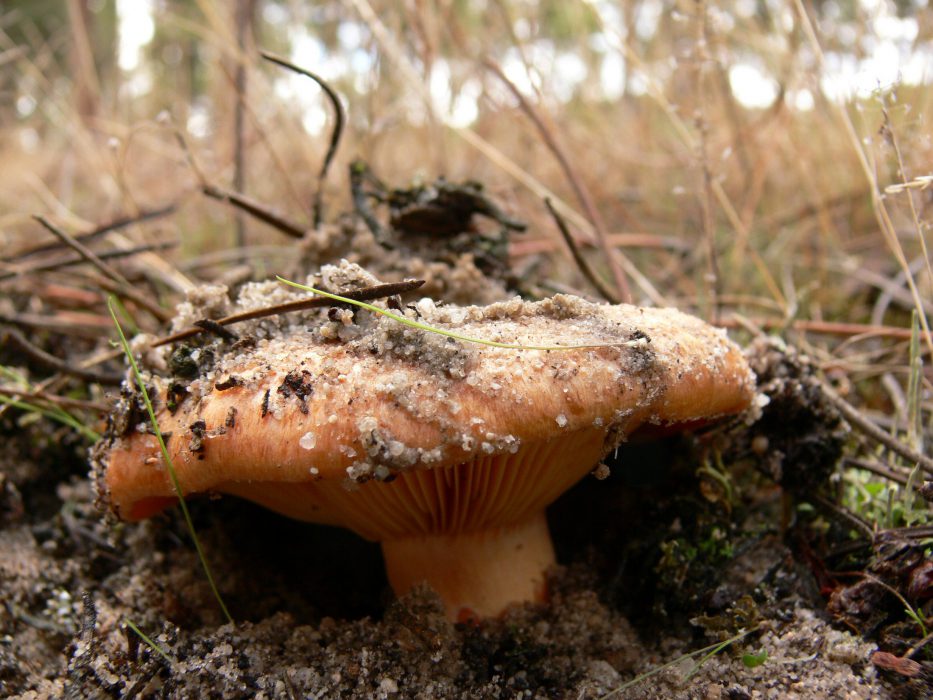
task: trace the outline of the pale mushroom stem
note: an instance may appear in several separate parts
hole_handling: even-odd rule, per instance
[[[418,584],[426,582],[441,596],[449,620],[461,620],[473,617],[481,618],[499,615],[509,604],[528,601],[543,602],[547,597],[546,572],[555,562],[555,556],[544,512],[540,511],[529,519],[514,525],[496,530],[451,534],[433,534],[383,541],[382,545],[389,581],[397,595],[402,595]]]

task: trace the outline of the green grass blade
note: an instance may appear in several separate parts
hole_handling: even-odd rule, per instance
[[[907,441],[916,451],[922,453],[923,449],[921,412],[921,390],[922,359],[920,351],[920,331],[917,311],[913,310],[912,317],[909,362],[909,374],[907,392],[908,421],[907,432]],[[922,471],[919,461],[911,469],[904,491],[904,501],[905,513],[910,525],[917,515],[921,516],[927,510],[916,489],[916,485],[922,480]],[[919,510],[920,514],[915,514],[915,510]],[[918,501],[921,507],[917,508]]]
[[[114,309],[114,296],[108,298],[108,308],[119,335],[123,350],[131,366],[135,380],[143,397],[149,416],[152,428],[155,434],[173,486],[179,501],[187,526],[201,563],[213,593],[219,604],[227,621],[232,623],[233,619],[228,610],[220,594],[198,538],[170,456],[155,416],[155,412],[140,372],[127,340]]]
[[[124,618],[124,621],[129,628],[136,634],[152,649],[164,658],[170,665],[174,665],[174,659],[157,643],[143,632],[128,618]]]
[[[94,443],[101,437],[97,432],[88,427],[62,407],[53,404],[47,407],[25,401],[23,397],[17,398],[1,395],[4,389],[0,386],[0,401],[26,412],[37,413],[62,423],[74,429]],[[5,365],[0,365],[0,378],[12,383],[13,387],[21,389],[28,392],[33,391],[34,387],[24,375]]]
[[[277,275],[279,281],[291,286],[340,302],[350,304],[387,317],[407,326],[421,330],[452,338],[456,340],[500,348],[520,350],[540,350],[544,351],[597,348],[604,347],[633,347],[645,341],[641,340],[621,341],[617,343],[592,343],[565,345],[530,345],[512,344],[465,336],[457,333],[418,322],[401,315],[365,302],[352,299],[320,290],[310,286],[291,281]]]
[[[0,403],[6,404],[26,412],[36,413],[64,424],[72,428],[77,431],[91,442],[95,442],[101,437],[98,433],[85,425],[79,420],[60,407],[48,408],[16,399],[0,394]]]
[[[722,642],[716,643],[688,653],[639,675],[600,697],[600,700],[606,700],[613,697],[647,679],[683,661],[700,655],[704,655],[702,659],[696,663],[689,673],[684,677],[683,682],[688,680],[713,656],[741,639],[758,630],[760,625],[740,633]]]

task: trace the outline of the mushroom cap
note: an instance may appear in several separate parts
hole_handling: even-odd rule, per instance
[[[405,313],[419,321],[477,338],[522,345],[604,344],[599,347],[554,350],[506,349],[452,340],[365,312],[330,323],[323,313],[287,326],[241,350],[225,349],[211,370],[193,380],[173,411],[166,397],[174,380],[151,374],[146,380],[183,494],[227,493],[245,497],[295,518],[348,527],[371,540],[392,540],[423,532],[468,532],[508,526],[539,512],[640,426],[686,424],[740,412],[752,402],[755,380],[739,348],[720,330],[677,310],[600,305],[560,294],[536,303],[516,299],[483,307],[437,307],[425,298]],[[175,494],[155,437],[122,401],[107,437],[94,449],[94,472],[100,498],[119,517],[130,520],[146,518],[175,501]]]

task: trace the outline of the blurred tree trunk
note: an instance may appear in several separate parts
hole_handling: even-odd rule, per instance
[[[233,189],[238,192],[243,192],[246,184],[245,139],[245,108],[247,96],[247,76],[246,72],[247,48],[254,24],[256,0],[237,0],[235,18],[237,42],[239,51],[235,75],[234,149],[234,176]],[[236,247],[244,247],[246,239],[246,222],[243,213],[238,213],[236,220]]]
[[[96,68],[90,30],[92,17],[86,2],[79,0],[67,0],[71,38],[69,63],[74,67],[73,79],[74,109],[86,124],[98,114],[100,101],[100,83]]]

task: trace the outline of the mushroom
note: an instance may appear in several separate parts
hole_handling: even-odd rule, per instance
[[[516,345],[592,345],[560,350],[510,349],[456,341],[373,314],[303,316],[301,321],[262,331],[269,336],[235,350],[218,340],[215,365],[189,384],[186,393],[173,392],[171,379],[151,374],[145,379],[157,401],[157,418],[184,495],[222,493],[243,497],[296,519],[345,527],[382,545],[389,581],[399,596],[424,581],[438,592],[451,619],[499,615],[512,602],[545,600],[545,571],[556,562],[545,516],[546,507],[596,466],[607,453],[643,425],[688,425],[744,410],[754,397],[754,378],[739,349],[721,331],[676,310],[600,305],[560,294],[536,303],[515,299],[482,307],[436,306],[426,298],[406,310],[408,317],[470,336]],[[155,438],[138,417],[127,420],[130,402],[124,401],[114,414],[109,432],[94,450],[94,474],[100,499],[118,517],[134,521],[151,516],[177,500]]]

